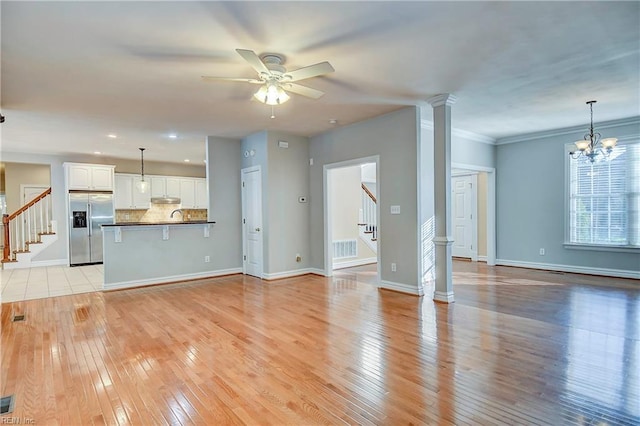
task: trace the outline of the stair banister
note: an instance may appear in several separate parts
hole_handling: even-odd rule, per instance
[[[3,215],[3,222],[4,228],[3,237],[4,241],[3,254],[3,262],[7,262],[11,261],[11,256],[12,242],[10,224],[14,220],[14,230],[13,235],[15,251],[25,251],[27,242],[34,242],[38,238],[37,221],[34,211],[33,218],[33,228],[35,237],[32,239],[31,227],[32,225],[32,212],[31,208],[42,200],[46,198],[47,208],[47,227],[46,232],[48,232],[48,213],[49,202],[47,196],[51,194],[51,189],[50,187],[32,200],[10,215]],[[45,232],[45,228],[41,226],[41,232]],[[20,221],[24,224],[20,226]],[[24,226],[25,220],[27,225]]]

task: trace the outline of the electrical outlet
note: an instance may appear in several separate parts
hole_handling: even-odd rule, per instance
[[[545,254],[545,250],[544,248],[540,248],[539,253],[542,256],[546,255]]]
[[[301,262],[301,256],[300,254],[296,254],[296,262]]]
[[[396,263],[391,263],[391,270],[392,272],[396,272],[397,271],[397,267]]]
[[[210,256],[206,256],[205,255],[204,260],[205,263],[209,263],[210,261]]]

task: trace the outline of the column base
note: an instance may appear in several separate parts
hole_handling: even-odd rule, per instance
[[[453,303],[454,301],[454,293],[452,292],[447,292],[435,291],[433,296],[433,300],[437,302],[446,303]]]

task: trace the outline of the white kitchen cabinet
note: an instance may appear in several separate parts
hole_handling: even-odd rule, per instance
[[[208,193],[207,188],[206,179],[197,178],[195,181],[195,208],[200,209],[208,209]]]
[[[133,184],[133,177],[130,175],[126,175],[116,174],[114,180],[115,180],[114,195],[114,203],[115,209],[132,209],[132,200],[133,194],[132,190]]]
[[[142,193],[137,189],[137,183],[140,179],[140,175],[116,174],[115,177],[114,204],[116,209],[148,209],[150,206],[150,192]]]
[[[179,182],[180,188],[181,207],[190,209],[195,208],[196,203],[195,192],[195,179],[189,178],[180,178]]]
[[[75,163],[63,163],[66,171],[67,187],[68,190],[82,190],[105,191],[113,191],[114,187],[114,172],[115,166]]]
[[[180,178],[176,177],[158,176],[151,176],[150,179],[151,193],[151,197],[180,197]]]

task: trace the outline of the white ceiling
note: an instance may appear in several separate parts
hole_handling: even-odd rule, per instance
[[[1,2],[1,70],[2,148],[3,152],[88,153],[100,151],[107,156],[138,159],[140,146],[146,147],[145,160],[202,162],[206,135],[239,138],[266,128],[310,136],[332,129],[331,118],[343,126],[408,105],[424,104],[424,100],[439,93],[453,93],[459,98],[453,109],[453,127],[495,138],[589,123],[588,99],[597,99],[595,121],[603,121],[640,115],[640,2],[93,2]],[[285,54],[289,70],[328,60],[336,70],[334,74],[301,82],[327,93],[317,101],[294,95],[288,103],[276,107],[276,119],[270,119],[270,108],[251,99],[256,87],[245,83],[202,82],[201,75],[254,78],[255,71],[234,51],[238,48]],[[167,137],[172,131],[179,135],[175,141]],[[117,140],[105,137],[116,132]]]

